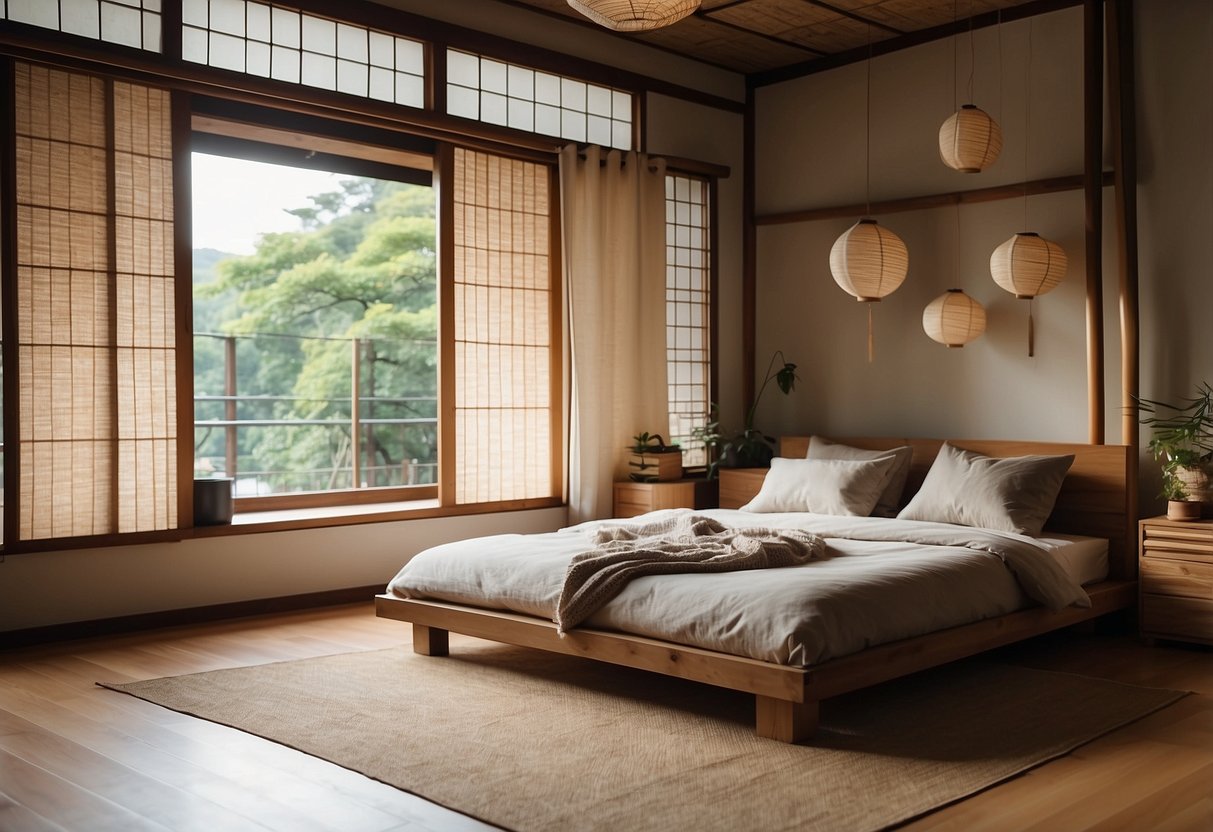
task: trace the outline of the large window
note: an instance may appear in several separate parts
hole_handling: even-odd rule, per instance
[[[161,48],[161,0],[0,0],[0,18],[115,44],[159,52]]]
[[[669,416],[672,439],[682,445],[685,467],[701,467],[708,463],[702,441],[695,439],[695,431],[706,424],[711,407],[711,274],[709,181],[696,177],[669,174],[666,178],[666,303],[667,319],[666,332]]]
[[[425,185],[194,152],[193,161],[195,475],[234,477],[237,498],[325,491],[435,485],[437,481],[437,308],[435,258],[435,203],[432,189]]]

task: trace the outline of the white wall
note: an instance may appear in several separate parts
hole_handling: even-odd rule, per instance
[[[767,393],[758,425],[772,432],[999,438],[1082,441],[1088,440],[1085,335],[1084,203],[1081,190],[1028,198],[1029,228],[1064,245],[1071,266],[1061,287],[1036,300],[1036,358],[1026,356],[1026,305],[998,287],[989,276],[989,253],[1024,225],[1025,202],[1018,199],[961,206],[959,220],[955,206],[876,217],[905,240],[910,254],[910,271],[904,286],[874,307],[877,360],[866,359],[866,309],[836,286],[827,265],[832,242],[859,217],[765,226],[758,237],[758,372],[777,348],[801,367],[802,386],[789,398]],[[1031,179],[1082,173],[1082,9],[1076,8],[975,31],[971,50],[976,56],[972,102],[991,113],[1002,125],[1005,148],[998,162],[981,174],[962,174],[946,168],[938,157],[937,128],[954,109],[953,60],[959,60],[959,103],[968,103],[970,36],[931,42],[871,61],[871,200],[878,200],[988,187]],[[860,203],[865,199],[865,94],[868,66],[863,62],[760,89],[757,100],[757,184],[758,214]],[[921,327],[922,310],[934,297],[956,286],[987,306],[988,334],[963,349],[948,349],[928,339]],[[1115,318],[1116,275],[1110,188],[1105,193],[1108,371],[1118,390],[1118,325]],[[1119,439],[1118,401],[1108,416],[1110,442]],[[1030,135],[1024,106],[1026,89],[1031,93]],[[1031,33],[1030,87],[1025,73]],[[1025,135],[1031,137],[1025,175]]]
[[[566,524],[565,508],[460,517],[367,524],[326,529],[199,539],[177,543],[38,553],[0,558],[0,632],[67,622],[385,583],[416,552],[441,542],[487,534],[554,530]],[[720,187],[720,284],[726,310],[722,315],[721,403],[734,399],[739,385],[740,324],[742,116],[653,94],[650,98],[648,140],[650,151],[730,165],[734,173]],[[586,58],[738,100],[745,98],[743,77],[569,23],[500,4],[471,0],[449,3],[392,0],[386,4]]]

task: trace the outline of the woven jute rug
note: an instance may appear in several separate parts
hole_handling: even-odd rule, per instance
[[[291,746],[488,822],[516,830],[873,830],[889,827],[989,787],[1180,699],[1182,692],[1131,686],[1085,677],[971,660],[824,702],[821,727],[809,744],[793,746],[755,737],[752,696],[575,658],[498,645],[455,643],[450,658],[420,657],[404,647],[104,686]]]

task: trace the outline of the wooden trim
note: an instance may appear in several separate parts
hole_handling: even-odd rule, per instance
[[[1088,439],[1093,444],[1103,443],[1105,436],[1104,333],[1103,322],[1102,257],[1102,195],[1101,176],[1103,145],[1103,37],[1100,7],[1102,0],[1084,0],[1084,157],[1086,296],[1086,328],[1088,391]]]
[[[409,486],[344,489],[320,492],[305,492],[236,498],[233,504],[236,512],[259,512],[307,508],[364,505],[389,502],[430,500],[438,498],[438,489],[434,484]]]
[[[161,32],[162,44],[161,53],[166,61],[179,64],[182,59],[182,0],[167,0],[161,4]]]
[[[719,402],[720,380],[719,366],[720,344],[719,326],[720,308],[719,293],[720,289],[719,216],[719,184],[715,176],[707,179],[709,191],[709,298],[709,380],[709,409],[712,402]]]
[[[1118,249],[1121,369],[1122,442],[1132,448],[1131,457],[1136,462],[1139,443],[1138,407],[1139,381],[1139,292],[1137,218],[1137,164],[1133,0],[1108,0],[1106,7],[1111,126],[1115,183],[1116,225]]]
[[[565,388],[564,355],[564,300],[562,222],[562,208],[558,165],[548,165],[549,211],[549,364],[550,452],[551,458],[550,493],[561,496],[564,492],[565,474],[565,405],[568,397]]]
[[[108,484],[111,518],[111,533],[120,534],[121,498],[121,439],[118,428],[121,422],[119,388],[120,376],[118,357],[118,313],[116,149],[115,82],[113,78],[103,77],[106,145],[105,151],[106,203],[106,279],[108,295],[107,304],[107,344],[109,355],[111,380],[108,394],[112,435],[111,440],[113,459],[112,475]]]
[[[15,540],[5,544],[4,555],[14,556],[53,551],[63,551],[90,548],[102,548],[158,543],[176,542],[190,536],[191,530],[182,528],[137,532],[127,532],[55,538],[41,538],[30,540]]]
[[[1029,195],[1056,193],[1084,188],[1086,184],[1085,174],[1041,179],[1018,183],[929,195],[909,197],[878,202],[826,207],[757,215],[754,222],[759,226],[774,225],[842,218],[856,218],[867,215],[874,216],[902,212],[1020,198]],[[1114,172],[1108,171],[1101,174],[1101,183],[1105,187],[1114,185]]]
[[[192,184],[190,95],[176,90],[171,95],[172,140],[173,210],[176,384],[177,524],[180,528],[193,527],[194,399],[193,311],[192,228]],[[169,2],[165,8],[178,6]]]
[[[832,55],[772,69],[747,74],[747,87],[754,88],[783,82],[862,61],[933,41],[1008,22],[1064,9],[1080,4],[1084,0],[1033,0],[1007,8],[978,14],[966,19],[904,34]]]
[[[447,45],[501,60],[634,92],[644,89],[731,112],[740,112],[742,104],[725,97],[556,51],[360,0],[344,0],[337,15],[331,0],[288,0],[282,4],[330,19],[369,27],[419,41]],[[26,43],[52,43],[57,51],[74,56],[86,42],[77,37],[9,21],[0,21],[0,33]],[[182,62],[171,64],[158,54],[92,41],[90,45],[115,60],[136,61],[143,64],[188,72],[190,66]]]
[[[0,652],[40,645],[82,639],[102,639],[128,633],[179,626],[187,626],[214,621],[295,611],[320,607],[362,603],[369,600],[384,588],[381,584],[186,608],[128,615],[0,632]]]
[[[17,299],[17,223],[15,210],[0,210],[0,330],[3,334],[3,448],[4,466],[3,483],[4,493],[2,551],[7,552],[19,538],[21,501],[20,490],[20,392]],[[4,58],[0,63],[0,133],[3,149],[0,153],[0,207],[16,205],[16,113],[14,61]]]
[[[742,384],[740,406],[740,414],[746,414],[754,398],[756,385],[757,249],[756,214],[756,95],[754,89],[747,89],[747,93],[743,124],[743,181],[742,214],[743,229],[742,246],[741,326],[742,330]]]
[[[439,503],[443,506],[453,506],[457,503],[455,466],[456,452],[456,410],[454,274],[455,254],[454,223],[454,161],[455,147],[444,143],[438,146],[434,180],[438,204],[437,243],[438,295],[439,376],[438,463]]]

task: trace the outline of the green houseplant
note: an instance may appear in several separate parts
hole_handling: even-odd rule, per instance
[[[1154,459],[1160,462],[1163,478],[1160,496],[1168,500],[1168,516],[1174,519],[1199,519],[1203,505],[1213,499],[1207,464],[1213,459],[1213,387],[1203,381],[1198,387],[1196,396],[1173,403],[1148,399],[1138,399],[1142,415],[1140,422],[1152,429],[1153,435],[1147,445]]]
[[[715,405],[704,426],[694,432],[695,439],[703,442],[714,458],[709,464],[707,474],[709,479],[715,477],[718,467],[768,467],[775,451],[775,438],[756,427],[754,423],[758,406],[765,391],[772,381],[784,395],[790,394],[795,388],[797,365],[786,360],[782,352],[777,350],[772,357],[762,383],[747,410],[742,430],[738,434],[726,435],[721,433]]]

